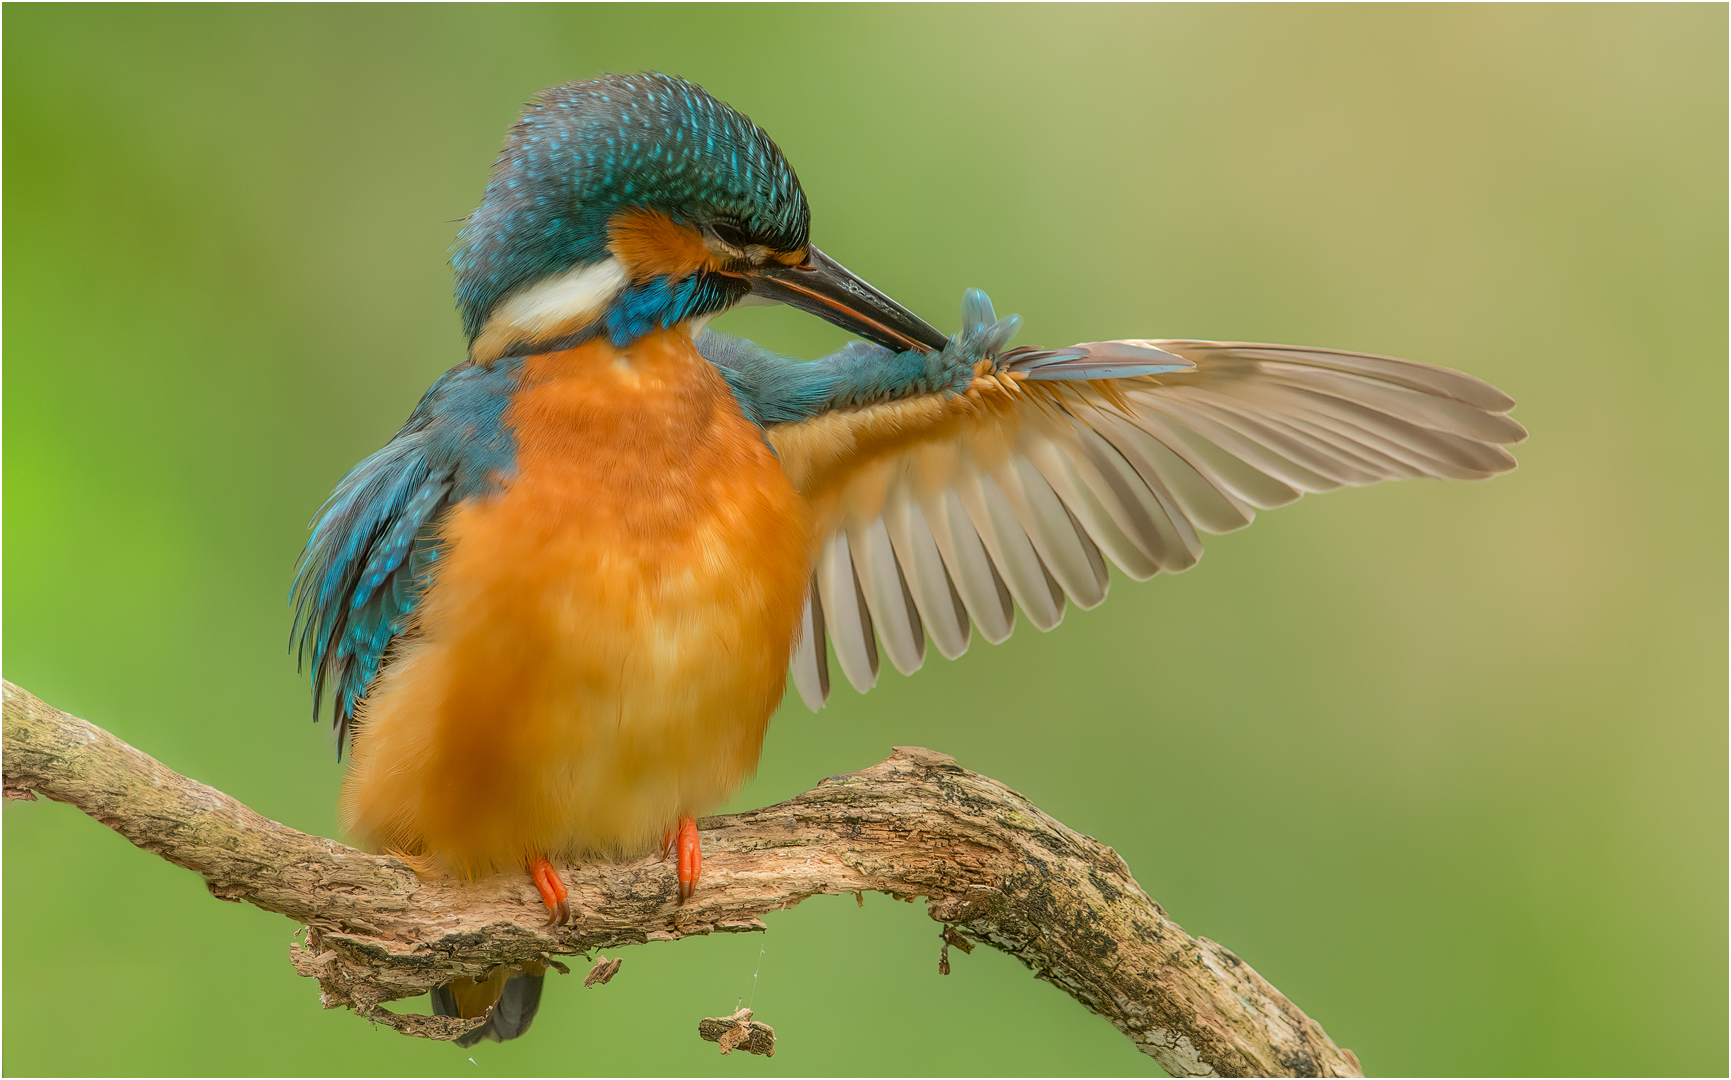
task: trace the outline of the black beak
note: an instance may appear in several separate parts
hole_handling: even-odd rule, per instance
[[[947,345],[948,337],[813,247],[809,247],[807,260],[794,268],[773,264],[744,273],[753,294],[809,312],[877,344],[898,351],[936,351]]]

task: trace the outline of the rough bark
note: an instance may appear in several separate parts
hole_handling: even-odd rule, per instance
[[[673,872],[658,860],[567,867],[561,871],[580,917],[566,928],[545,928],[538,895],[526,875],[504,875],[479,882],[421,879],[401,860],[367,853],[270,821],[223,793],[189,780],[92,724],[54,709],[9,682],[4,683],[4,784],[8,798],[44,796],[75,805],[138,846],[203,875],[213,895],[281,913],[307,926],[305,943],[290,947],[295,970],[320,982],[326,1008],[344,1007],[410,1035],[455,1039],[475,1022],[389,1012],[381,1003],[414,996],[455,977],[483,975],[498,965],[701,934],[763,930],[762,916],[814,895],[879,891],[907,901],[924,896],[948,946],[981,942],[1008,953],[1117,1027],[1172,1075],[1359,1076],[1358,1060],[1228,949],[1185,933],[1143,892],[1116,851],[1051,819],[1016,792],[933,751],[905,746],[872,768],[826,781],[775,807],[702,820],[705,875],[697,895],[680,906]]]

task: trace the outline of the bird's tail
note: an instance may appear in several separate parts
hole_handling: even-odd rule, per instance
[[[430,995],[434,1015],[470,1019],[486,1019],[486,1023],[455,1041],[458,1046],[468,1048],[484,1038],[499,1042],[519,1037],[527,1031],[538,1009],[546,965],[531,960],[517,964],[500,966],[483,979],[465,977],[435,988]]]

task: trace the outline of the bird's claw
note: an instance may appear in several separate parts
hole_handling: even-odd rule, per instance
[[[548,911],[548,917],[543,926],[566,926],[571,919],[567,891],[556,870],[545,856],[540,856],[530,862],[528,870]]]

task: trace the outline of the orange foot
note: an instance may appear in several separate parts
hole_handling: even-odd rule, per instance
[[[668,846],[677,846],[677,877],[680,902],[685,902],[693,893],[702,871],[702,855],[699,835],[694,819],[688,815],[680,815],[676,834],[670,833],[664,846],[664,857]]]
[[[528,871],[548,909],[547,926],[564,925],[569,922],[569,908],[567,900],[567,891],[555,868],[545,856],[540,856],[530,861]]]

